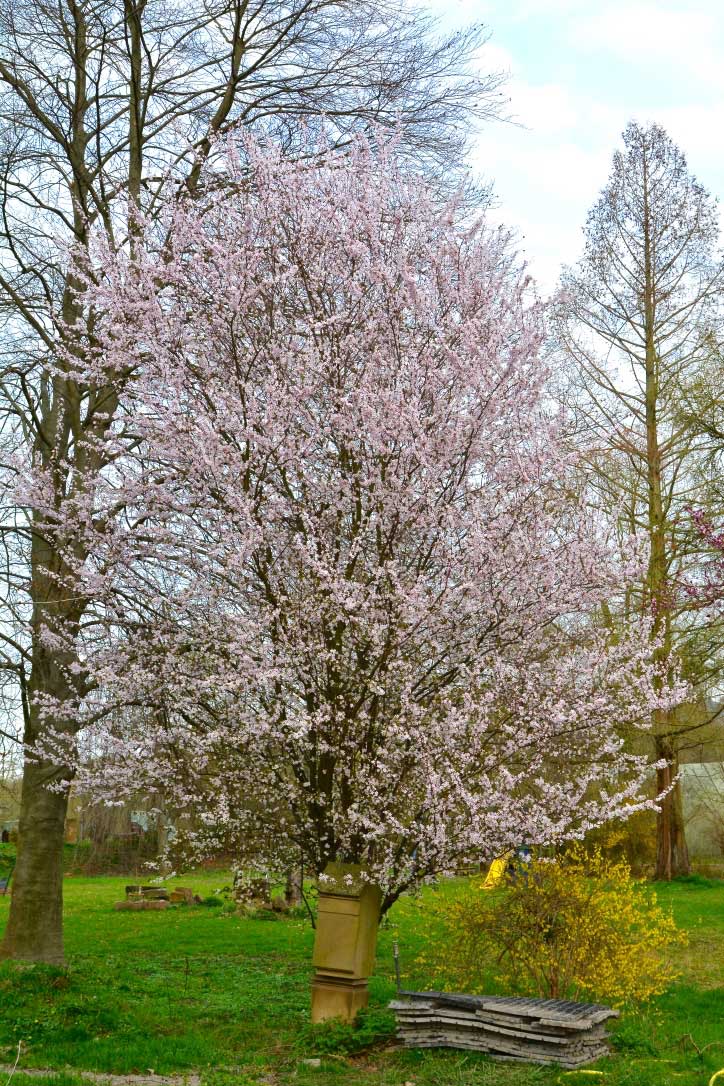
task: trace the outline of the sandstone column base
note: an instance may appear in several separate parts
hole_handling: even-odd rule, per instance
[[[335,1017],[347,1022],[352,1022],[358,1012],[367,1006],[369,995],[366,980],[347,980],[335,977],[325,977],[318,974],[312,982],[311,1021],[316,1024]]]

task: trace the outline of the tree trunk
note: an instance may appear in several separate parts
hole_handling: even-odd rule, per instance
[[[683,823],[683,808],[680,784],[678,780],[672,788],[671,782],[679,770],[675,755],[669,744],[657,742],[657,758],[667,758],[669,765],[657,771],[657,793],[670,789],[662,802],[657,817],[657,847],[655,879],[668,881],[677,876],[689,874],[691,870]]]
[[[290,907],[298,907],[302,900],[303,878],[303,873],[301,867],[293,867],[288,870],[286,875],[285,890],[284,895],[286,904]]]
[[[48,762],[25,762],[22,788],[17,862],[14,874],[9,920],[0,952],[0,957],[42,962],[61,965],[64,961],[62,914],[62,870],[64,829],[68,798],[66,790],[61,793],[50,791],[45,785],[48,779],[57,779],[58,767]]]
[[[643,159],[644,205],[643,227],[644,241],[644,271],[645,391],[647,458],[649,553],[648,576],[648,599],[653,619],[652,636],[659,641],[653,655],[654,662],[663,668],[668,662],[672,649],[672,627],[666,519],[662,494],[662,456],[659,435],[660,365],[656,336],[656,287],[653,266],[653,248],[651,233],[647,158]],[[657,794],[669,789],[657,817],[657,847],[656,878],[669,880],[676,875],[689,873],[688,853],[684,835],[680,789],[678,783],[671,789],[671,782],[676,773],[676,753],[670,738],[671,730],[670,711],[656,710],[653,717],[657,760],[664,759],[670,764],[657,772]],[[663,674],[655,680],[656,690],[663,691],[667,681]]]
[[[62,914],[63,910],[63,845],[71,769],[54,758],[26,754],[22,784],[17,857],[8,925],[0,951],[0,957],[59,964],[64,962]],[[45,735],[64,736],[73,744],[73,737],[66,720],[57,721],[39,707],[47,697],[64,707],[79,699],[73,684],[73,665],[78,663],[74,647],[82,608],[82,597],[76,592],[60,555],[40,530],[33,534],[31,551],[32,643],[32,667],[24,697],[24,743],[30,752]],[[46,644],[48,632],[64,639],[67,645]]]

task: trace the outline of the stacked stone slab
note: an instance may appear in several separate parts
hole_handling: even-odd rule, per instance
[[[436,992],[399,992],[399,998],[389,1005],[396,1013],[399,1040],[407,1047],[452,1047],[486,1052],[497,1059],[558,1064],[567,1068],[575,1068],[597,1060],[609,1052],[606,1025],[607,1019],[618,1016],[618,1012],[602,1005],[556,1000],[478,996]]]
[[[171,904],[183,904],[193,906],[202,900],[196,897],[191,888],[183,887],[177,887],[171,891],[163,887],[153,886],[127,885],[125,889],[126,899],[115,904],[114,908],[118,911],[149,911],[166,909]]]

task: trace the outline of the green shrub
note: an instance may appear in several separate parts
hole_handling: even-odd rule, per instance
[[[720,886],[720,882],[698,874],[676,876],[672,881],[676,883],[692,889],[713,889]]]
[[[0,843],[0,872],[3,872],[9,869],[15,861],[16,857],[16,845],[13,843]]]
[[[300,1031],[298,1048],[306,1052],[310,1051],[317,1055],[328,1055],[332,1054],[353,1055],[390,1040],[395,1034],[395,1019],[392,1011],[374,1008],[360,1011],[352,1024],[345,1023],[340,1019],[332,1019],[317,1025],[310,1025]]]

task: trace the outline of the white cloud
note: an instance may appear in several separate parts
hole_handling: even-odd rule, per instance
[[[490,140],[479,149],[476,163],[485,175],[494,177],[497,202],[492,218],[513,228],[519,234],[521,247],[544,293],[554,288],[562,264],[575,262],[582,247],[582,230],[587,213],[605,182],[610,168],[611,148],[603,146],[587,150],[572,142],[540,141],[523,131],[517,139],[506,143]]]
[[[537,134],[552,135],[569,130],[580,121],[580,101],[572,96],[568,88],[560,84],[552,83],[533,85],[521,82],[511,86],[511,110],[516,120]]]
[[[538,0],[513,0],[510,5],[512,17],[518,21],[542,16],[547,19],[552,19],[590,10],[590,0],[546,0],[544,5]]]
[[[706,103],[694,103],[659,109],[656,118],[685,153],[690,168],[708,188],[718,180],[721,185],[724,174],[724,151],[720,136],[724,111],[724,103],[720,100]]]
[[[724,38],[724,12],[712,6],[697,9],[691,5],[666,6],[661,3],[635,3],[611,3],[589,8],[588,13],[571,21],[566,34],[573,46],[587,52],[605,52],[624,61],[637,64],[642,68],[664,64],[669,66],[671,76],[684,71],[692,78],[723,86],[721,51]]]

